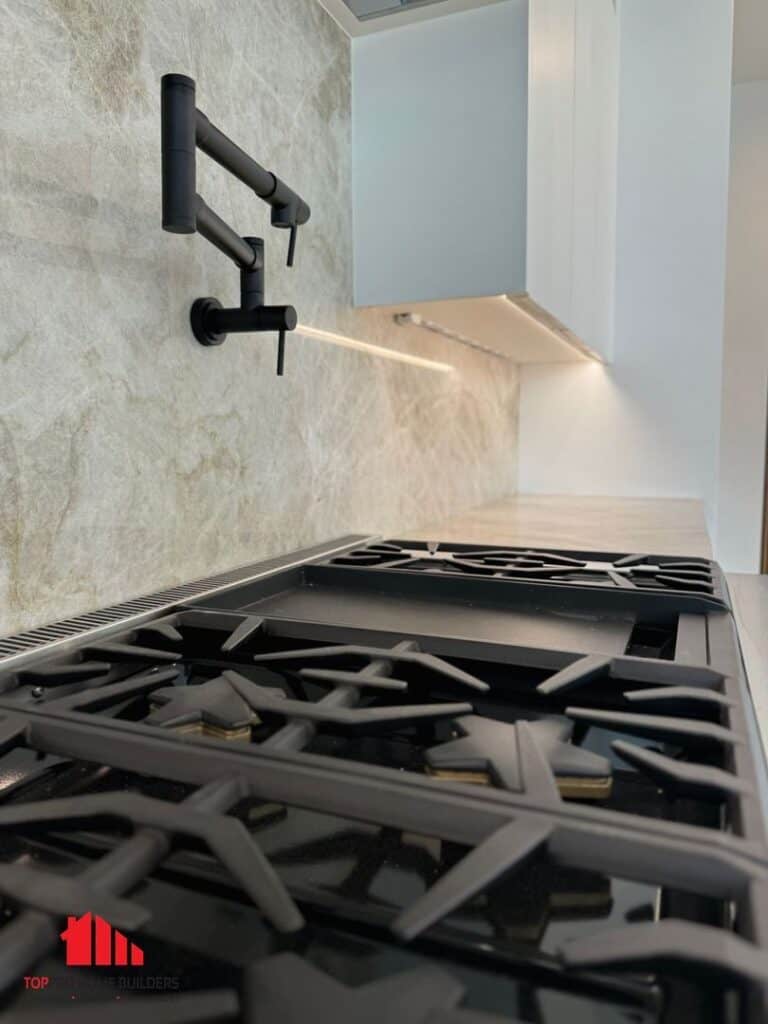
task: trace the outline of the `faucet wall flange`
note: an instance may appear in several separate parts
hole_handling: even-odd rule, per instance
[[[227,333],[217,333],[213,328],[211,314],[212,310],[219,310],[223,309],[222,303],[213,297],[201,297],[194,301],[190,310],[190,322],[193,333],[199,343],[206,346],[219,346],[227,339]]]

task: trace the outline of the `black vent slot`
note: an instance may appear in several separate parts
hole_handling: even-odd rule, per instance
[[[661,623],[635,622],[624,654],[637,657],[673,660],[675,651],[677,630],[677,618],[673,622]]]

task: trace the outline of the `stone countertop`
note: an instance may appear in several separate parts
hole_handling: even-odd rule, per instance
[[[704,517],[703,504],[698,500],[562,496],[541,496],[519,495],[463,513],[409,532],[410,537],[417,539],[583,550],[662,554],[710,558],[712,554]]]

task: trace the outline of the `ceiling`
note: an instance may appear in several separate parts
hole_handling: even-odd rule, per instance
[[[500,0],[319,0],[320,3],[345,31],[352,37],[363,35],[441,16],[500,2]]]
[[[768,0],[735,0],[734,52],[734,69],[733,74],[734,82],[741,83],[759,80],[768,80]]]
[[[359,19],[364,20],[368,18],[377,17],[400,11],[404,7],[411,7],[424,6],[430,3],[440,2],[440,0],[344,0],[347,6]]]
[[[500,0],[318,0],[347,33],[353,37],[484,5]],[[737,83],[768,79],[768,0],[735,0],[734,53],[733,80]]]

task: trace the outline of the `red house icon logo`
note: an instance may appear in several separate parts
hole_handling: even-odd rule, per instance
[[[72,966],[140,966],[144,964],[144,951],[101,917],[88,912],[80,917],[69,916],[67,927],[60,935],[66,946],[66,965]]]

